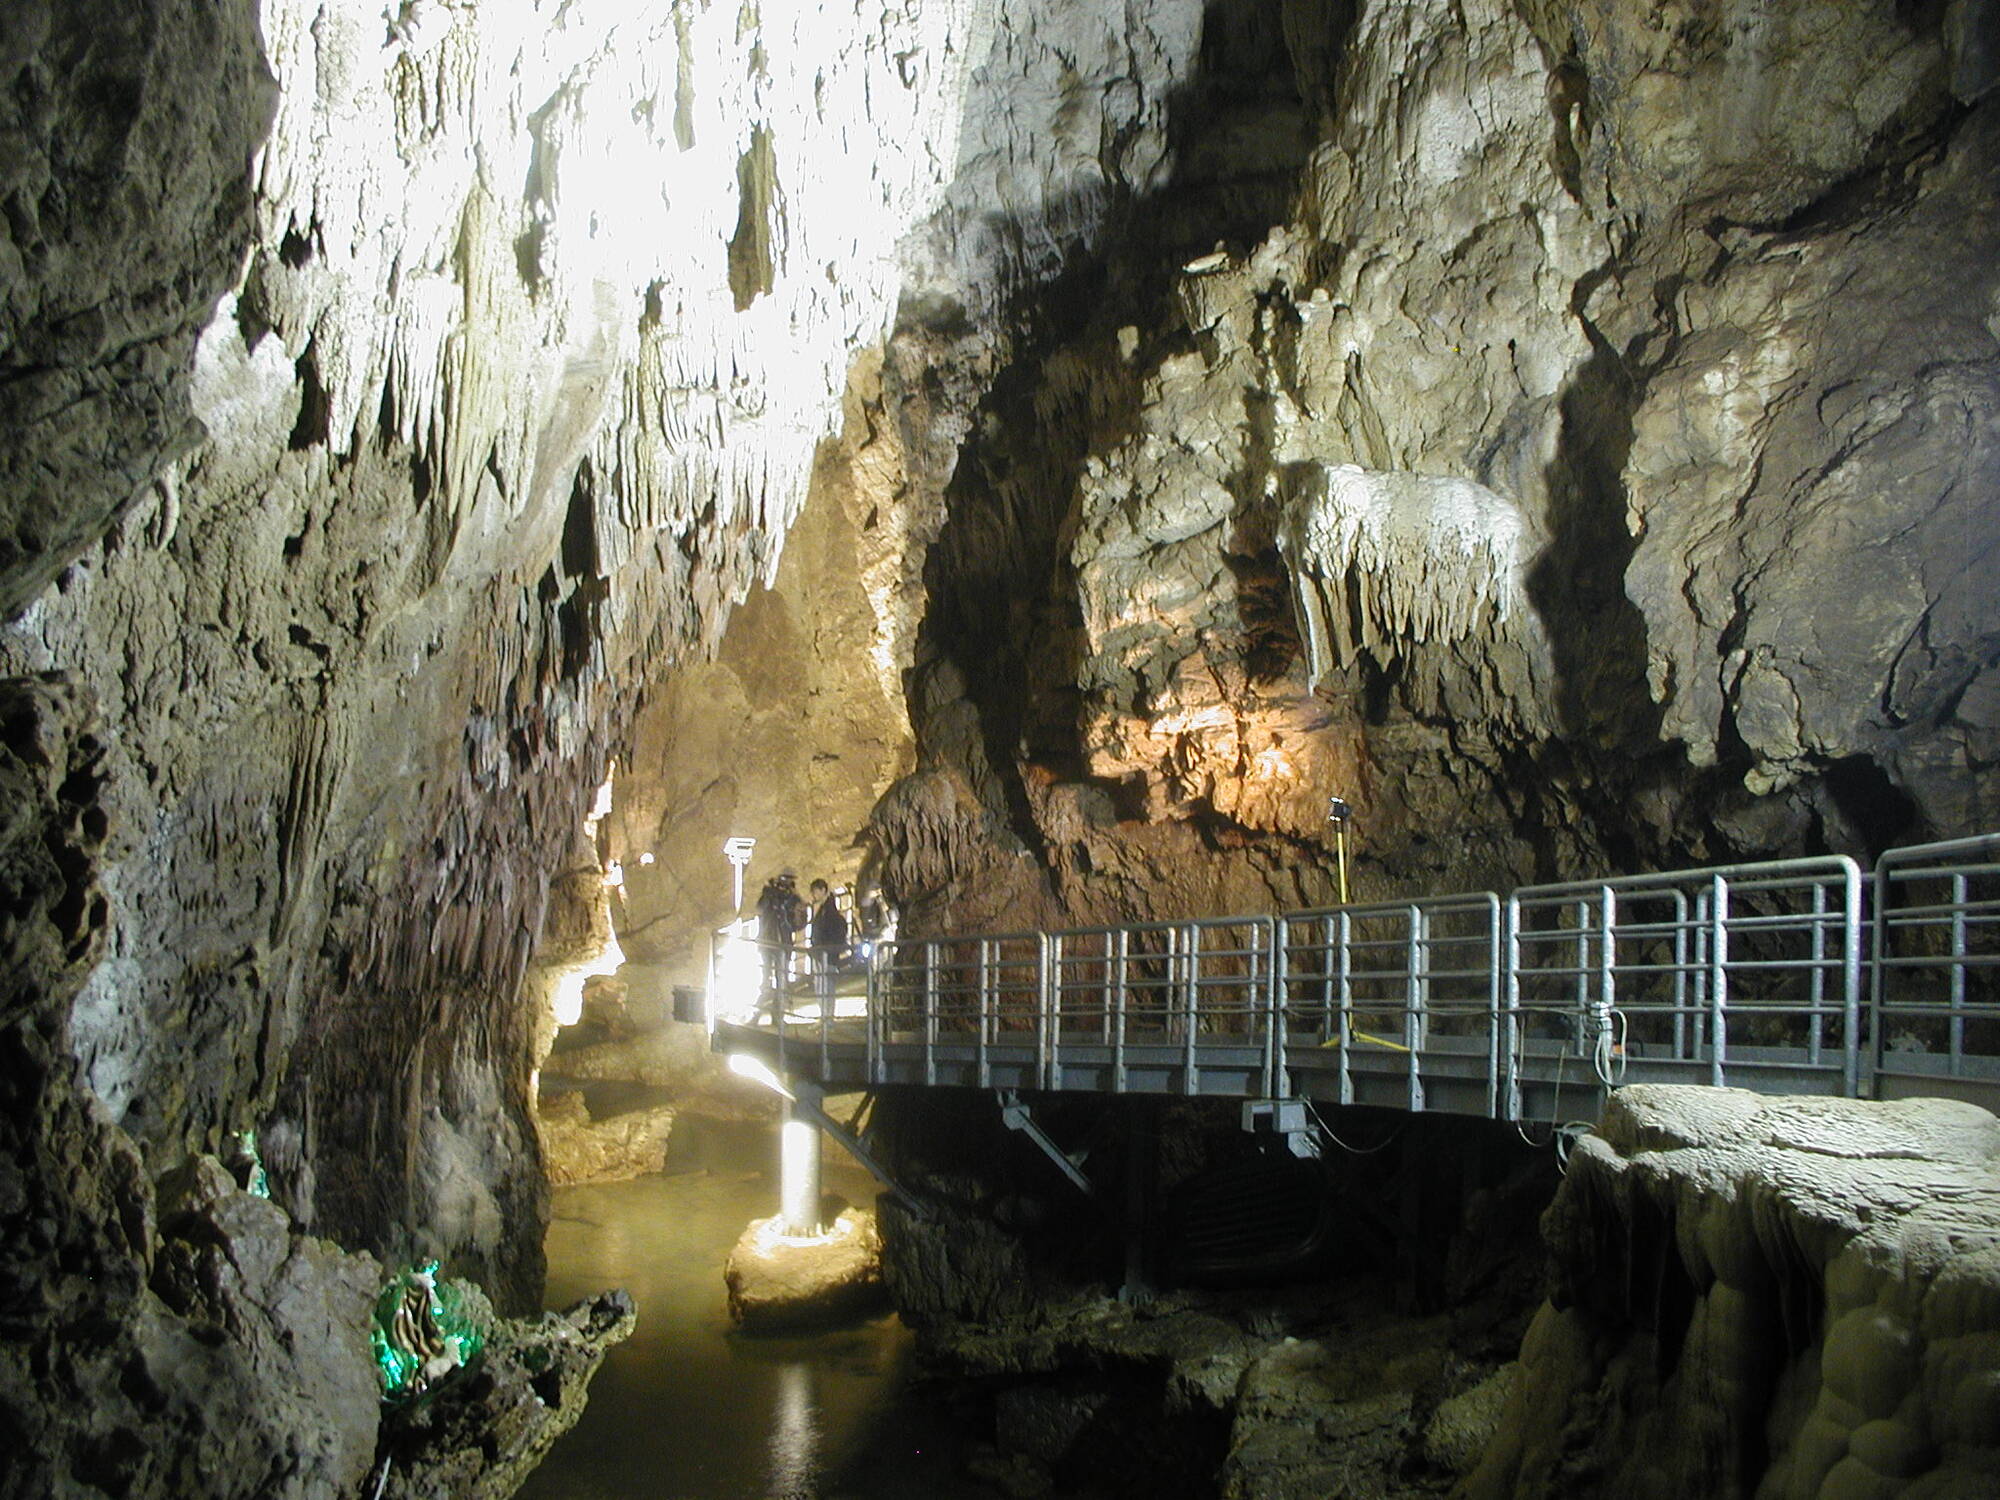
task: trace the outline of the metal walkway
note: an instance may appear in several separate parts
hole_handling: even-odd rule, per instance
[[[785,1025],[717,1022],[715,1044],[834,1091],[891,1085],[1306,1100],[1529,1121],[1595,1119],[1605,1090],[1631,1081],[1728,1085],[1791,1095],[1964,1098],[2000,1113],[2000,834],[1891,851],[1868,873],[1846,856],[1804,859],[1296,912],[1037,933],[916,938],[880,945],[866,975],[865,1015],[789,1000]],[[711,1018],[716,980],[742,935],[721,936],[711,969]]]

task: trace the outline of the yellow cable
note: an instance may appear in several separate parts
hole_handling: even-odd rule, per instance
[[[1401,1044],[1359,1030],[1355,1030],[1350,1033],[1355,1040],[1400,1052],[1408,1053],[1411,1049]],[[1321,1044],[1322,1049],[1339,1045],[1338,1039],[1332,1039]]]

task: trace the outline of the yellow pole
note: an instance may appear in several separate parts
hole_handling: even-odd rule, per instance
[[[1344,821],[1336,825],[1338,865],[1339,897],[1342,906],[1349,902],[1346,827]]]

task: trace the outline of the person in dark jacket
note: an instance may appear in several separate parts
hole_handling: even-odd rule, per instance
[[[805,904],[796,891],[795,876],[788,870],[767,881],[758,899],[758,942],[764,977],[764,990],[770,996],[774,1019],[782,1013],[782,994],[790,976],[790,958],[795,935],[808,919]]]
[[[848,923],[826,881],[814,880],[810,888],[812,906],[810,943],[815,992],[822,1016],[830,1016],[834,998],[836,969],[847,952]]]

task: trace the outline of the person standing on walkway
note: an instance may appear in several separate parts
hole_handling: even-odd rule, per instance
[[[758,944],[763,968],[764,990],[769,999],[775,1024],[783,1012],[783,993],[789,981],[791,954],[795,935],[806,922],[806,907],[796,891],[795,876],[788,870],[766,881],[757,903],[758,925]]]
[[[823,1019],[833,1014],[836,971],[847,950],[848,924],[825,880],[817,879],[811,883],[810,892],[812,907],[810,944],[815,993]]]

